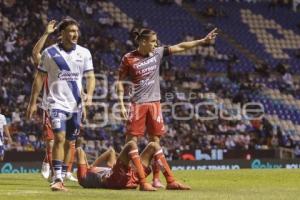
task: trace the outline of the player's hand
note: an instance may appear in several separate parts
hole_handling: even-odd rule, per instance
[[[49,21],[46,27],[45,33],[47,34],[51,34],[52,33],[57,29],[56,22],[55,20],[51,20],[50,23]]]
[[[82,110],[82,122],[85,123],[87,119],[87,109],[85,105],[83,105]]]
[[[91,96],[82,92],[82,95],[81,93],[84,103],[85,106],[91,106],[92,104],[92,100],[93,96]]]
[[[29,103],[28,108],[27,106],[26,117],[28,120],[32,119],[33,114],[36,113],[37,109],[37,107],[36,103]]]
[[[86,94],[84,94],[83,97],[84,105],[87,106],[91,106],[93,102],[93,96],[90,96]]]
[[[121,118],[124,120],[128,120],[128,114],[126,109],[125,106],[121,106]]]
[[[91,96],[83,92],[81,93],[81,97],[83,100],[83,107],[92,106],[92,100],[93,96]],[[83,110],[83,112],[85,108],[86,109],[85,107]]]
[[[205,43],[209,43],[208,44],[212,42],[214,40],[215,40],[216,37],[218,33],[217,34],[218,29],[216,28],[214,29],[209,33],[207,35],[204,39]]]
[[[85,104],[87,106],[91,106],[92,104],[92,96],[86,95]]]

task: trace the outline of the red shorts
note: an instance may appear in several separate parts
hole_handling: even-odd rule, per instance
[[[160,136],[162,136],[165,132],[164,124],[162,115],[161,106],[160,102],[150,102],[146,103],[136,104],[131,104],[130,109],[129,115],[129,119],[127,122],[127,134],[135,136],[143,136],[145,131],[145,126],[149,135]]]
[[[51,124],[49,115],[48,115],[47,111],[43,111],[43,137],[45,141],[54,140],[54,135],[53,133]]]
[[[117,163],[113,166],[112,170],[112,174],[107,178],[106,179],[104,183],[104,187],[114,189],[118,189],[135,188],[138,186],[139,182],[138,178],[136,174],[132,168],[123,164],[123,162],[119,160],[117,160]]]

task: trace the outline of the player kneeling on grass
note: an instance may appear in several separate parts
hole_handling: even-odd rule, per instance
[[[78,171],[77,172],[78,180],[80,185],[85,188],[99,188],[122,189],[136,189],[139,185],[141,191],[154,191],[157,189],[146,182],[146,177],[152,172],[150,167],[152,159],[159,164],[167,181],[167,185],[166,189],[183,190],[188,190],[191,188],[176,181],[158,143],[150,142],[139,157],[137,145],[133,142],[128,142],[123,149],[117,158],[113,149],[108,149],[105,153],[101,154],[91,166],[88,165],[85,152],[81,148],[77,148]],[[108,167],[98,167],[104,163]]]

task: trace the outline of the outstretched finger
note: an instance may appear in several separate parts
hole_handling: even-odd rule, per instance
[[[215,37],[219,34],[217,33],[212,33],[208,35],[212,38],[217,38]]]
[[[212,34],[217,32],[218,28],[214,28],[209,34]]]

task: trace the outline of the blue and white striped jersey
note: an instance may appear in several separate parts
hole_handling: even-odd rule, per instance
[[[81,103],[81,99],[82,81],[84,73],[93,70],[93,64],[91,54],[89,50],[79,45],[75,45],[71,51],[67,52],[62,48],[61,44],[54,44],[43,51],[40,65],[38,66],[38,70],[48,73],[48,80],[49,93],[47,97],[46,105],[47,109],[57,109],[62,110],[68,112],[78,112],[80,108]]]
[[[8,125],[7,124],[7,123],[6,119],[4,115],[0,114],[0,146],[4,145],[4,134],[3,136],[4,132],[4,126]]]

